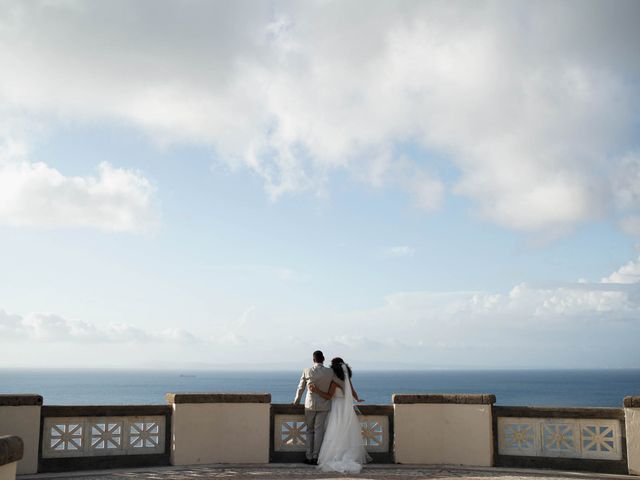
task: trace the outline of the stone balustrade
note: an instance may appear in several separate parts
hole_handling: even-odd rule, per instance
[[[306,426],[304,416],[304,407],[300,405],[271,405],[271,421],[270,462],[301,462],[305,459],[306,443]],[[357,409],[362,431],[363,442],[368,453],[376,463],[393,463],[393,432],[394,424],[393,405],[359,405]]]
[[[167,405],[82,406],[44,406],[40,395],[0,395],[0,434],[13,437],[0,437],[0,480],[14,479],[16,473],[30,473],[141,466],[285,462],[301,462],[304,458],[306,430],[303,406],[272,404],[269,393],[167,393]],[[624,408],[552,408],[495,406],[495,395],[394,394],[391,405],[358,405],[364,445],[375,463],[546,468],[640,475],[640,397],[625,397]]]
[[[501,466],[512,466],[538,468],[553,468],[565,470],[576,470],[597,471],[611,473],[627,473],[627,454],[625,442],[625,415],[623,409],[611,408],[550,408],[528,407],[495,407],[493,412],[497,447],[495,464]]]

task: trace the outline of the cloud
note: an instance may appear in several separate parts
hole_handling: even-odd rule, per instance
[[[636,259],[630,261],[608,276],[601,279],[601,282],[607,284],[615,283],[620,284],[635,284],[640,282],[640,259]]]
[[[618,185],[619,174],[629,168],[628,155],[637,156],[640,61],[635,52],[640,36],[635,20],[640,14],[638,2],[585,2],[577,12],[573,2],[518,2],[498,7],[492,2],[459,3],[425,2],[351,2],[347,8],[340,2],[194,2],[187,9],[170,2],[113,2],[85,4],[74,2],[5,2],[0,13],[0,103],[6,112],[27,112],[38,119],[118,119],[145,131],[160,144],[193,143],[214,146],[217,159],[235,168],[246,168],[261,176],[269,196],[322,188],[332,172],[345,168],[373,184],[387,184],[397,162],[409,161],[423,174],[401,183],[419,205],[432,212],[446,200],[444,171],[456,171],[448,193],[469,198],[474,213],[490,222],[521,231],[567,231],[579,223],[640,209],[635,185]],[[408,154],[397,145],[416,144],[423,153]]]
[[[282,352],[287,351],[290,358],[306,358],[311,351],[321,348],[328,357],[341,356],[350,363],[371,369],[396,366],[521,367],[638,367],[640,359],[636,343],[640,330],[640,284],[635,277],[640,260],[634,260],[598,282],[584,281],[552,286],[538,286],[522,283],[504,291],[396,292],[381,298],[380,305],[335,313],[330,310],[281,313],[250,306],[228,321],[213,321],[193,331],[178,327],[153,329],[122,323],[99,324],[46,313],[10,314],[0,310],[0,341],[15,349],[27,343],[39,347],[28,351],[35,359],[40,351],[55,351],[61,345],[72,345],[109,356],[119,351],[123,362],[135,355],[157,358],[159,344],[164,349],[173,348],[190,361],[202,361],[202,355],[214,362],[241,364],[248,362],[247,351],[266,364],[282,361]]]
[[[142,329],[129,324],[119,323],[111,323],[103,326],[84,321],[69,319],[50,313],[29,313],[23,316],[15,314],[9,314],[0,308],[0,332],[5,339],[27,340],[43,343],[79,343],[102,344],[133,344],[157,342],[183,344],[197,344],[204,341],[190,332],[179,328],[173,328],[156,331]]]
[[[32,163],[25,161],[4,161],[0,160],[0,223],[13,226],[34,226],[43,227],[77,226],[98,228],[102,230],[120,232],[128,231],[132,232],[149,231],[159,225],[159,215],[155,199],[155,189],[146,178],[136,171],[116,168],[105,162],[99,164],[97,177],[66,176],[43,163]]]
[[[388,257],[395,257],[393,258],[402,257],[413,256],[416,250],[410,246],[402,245],[400,246],[396,246],[390,247],[385,250],[385,255]]]

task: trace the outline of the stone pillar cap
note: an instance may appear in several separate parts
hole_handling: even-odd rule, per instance
[[[0,436],[0,466],[19,461],[23,458],[24,446],[22,439],[17,436]]]
[[[490,405],[496,403],[496,396],[492,394],[426,394],[394,394],[392,397],[393,404],[485,404]]]
[[[640,396],[625,396],[623,402],[624,407],[629,408],[640,408]]]
[[[33,394],[0,394],[0,406],[41,406],[43,403],[43,398],[41,395]]]
[[[271,393],[166,393],[166,399],[169,404],[191,404],[214,403],[271,403]]]

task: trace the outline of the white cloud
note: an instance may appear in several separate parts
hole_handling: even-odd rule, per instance
[[[640,259],[636,259],[630,261],[608,276],[601,279],[601,283],[611,284],[609,283],[630,284],[634,284],[640,282]]]
[[[389,257],[401,257],[414,256],[415,250],[413,247],[405,245],[397,246],[390,247],[385,250],[385,255]]]
[[[69,319],[50,313],[29,313],[23,316],[15,314],[9,314],[0,309],[0,332],[4,339],[28,340],[43,343],[75,343],[104,344],[131,344],[155,342],[185,344],[196,344],[205,340],[180,327],[161,330],[147,330],[129,324],[119,323],[111,323],[104,326],[85,321]]]
[[[5,2],[0,13],[0,104],[9,112],[26,111],[39,118],[121,119],[147,131],[160,143],[190,142],[213,145],[220,159],[235,168],[245,166],[261,176],[270,195],[320,188],[334,169],[360,170],[358,176],[380,185],[406,154],[395,147],[402,142],[413,142],[429,153],[408,158],[421,171],[431,155],[448,159],[458,173],[452,192],[470,198],[475,212],[486,219],[512,229],[565,231],[580,222],[601,218],[620,209],[620,195],[634,204],[623,209],[640,209],[637,196],[622,194],[614,184],[619,171],[629,168],[624,156],[638,150],[637,135],[632,135],[640,100],[638,85],[640,66],[635,46],[640,42],[636,21],[640,7],[636,2],[587,2],[577,11],[573,2],[492,3],[388,2],[269,2],[195,3],[184,9],[174,2],[91,2]],[[403,183],[418,205],[433,211],[443,202],[444,184],[437,165],[429,165],[428,174]]]
[[[147,231],[156,227],[160,221],[154,195],[154,188],[146,178],[136,171],[115,168],[106,162],[99,165],[97,177],[66,176],[43,163],[34,163],[10,160],[3,162],[0,158],[0,223],[15,226],[87,226],[109,231]]]
[[[373,369],[393,366],[561,367],[638,367],[640,355],[636,345],[640,329],[640,284],[635,277],[640,260],[634,260],[598,283],[581,282],[543,287],[522,283],[505,291],[397,292],[383,297],[379,306],[340,312],[324,311],[276,312],[250,306],[228,321],[214,320],[189,331],[180,327],[152,329],[124,323],[101,324],[69,319],[54,314],[36,313],[17,315],[0,311],[0,343],[7,342],[4,346],[39,345],[29,350],[28,356],[38,357],[40,351],[53,350],[62,344],[94,349],[108,359],[119,350],[122,363],[137,354],[156,359],[159,343],[163,349],[174,348],[188,361],[202,361],[203,354],[210,362],[241,365],[258,359],[266,365],[276,362],[286,367],[281,352],[286,351],[289,358],[306,358],[311,351],[321,347],[328,357],[341,356],[351,363]]]

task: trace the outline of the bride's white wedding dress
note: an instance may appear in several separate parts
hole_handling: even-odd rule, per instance
[[[342,366],[345,376],[344,386],[336,389],[333,397],[330,411],[328,415],[324,439],[318,456],[318,468],[325,472],[333,471],[343,473],[360,473],[363,464],[369,460],[363,443],[360,423],[353,406],[353,396],[350,381],[346,367]]]

